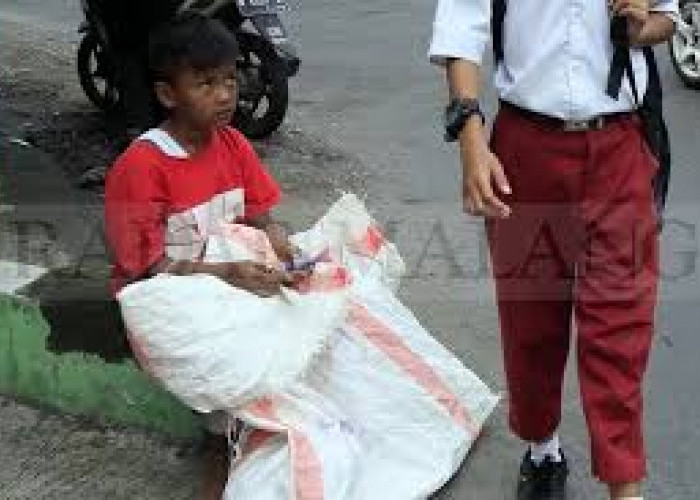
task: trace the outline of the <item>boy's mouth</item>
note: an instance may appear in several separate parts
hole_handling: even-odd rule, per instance
[[[218,111],[215,115],[217,122],[223,122],[227,123],[231,121],[234,115],[234,109],[226,109],[224,110]]]

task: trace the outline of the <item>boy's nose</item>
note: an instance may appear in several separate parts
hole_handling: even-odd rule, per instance
[[[216,98],[218,102],[227,102],[236,99],[236,88],[226,85],[218,85],[217,88]]]

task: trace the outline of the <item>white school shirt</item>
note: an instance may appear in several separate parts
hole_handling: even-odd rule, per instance
[[[610,35],[610,15],[606,0],[507,0],[507,10],[503,30],[504,59],[495,69],[495,86],[500,98],[523,108],[564,119],[586,119],[600,114],[634,110],[635,106],[633,94],[625,77],[618,101],[611,98],[605,92],[613,51]],[[431,62],[441,65],[449,58],[461,58],[481,65],[486,46],[491,36],[491,20],[492,0],[438,0],[429,55]],[[647,85],[647,69],[643,54],[637,49],[632,49],[632,61],[640,97],[644,95]],[[678,0],[652,0],[652,11],[668,13],[672,18],[678,13]]]

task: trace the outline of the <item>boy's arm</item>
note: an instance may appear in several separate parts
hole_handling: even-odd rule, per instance
[[[231,130],[235,145],[235,156],[237,161],[231,163],[234,168],[242,170],[245,199],[245,205],[243,222],[248,225],[264,231],[267,235],[273,248],[279,259],[283,262],[291,262],[297,252],[289,240],[287,232],[282,224],[274,220],[270,213],[274,206],[278,204],[281,198],[281,191],[279,185],[265,167],[250,143],[239,131]]]
[[[294,282],[294,278],[284,271],[268,267],[263,264],[248,261],[231,263],[210,263],[191,261],[176,261],[164,256],[160,261],[150,268],[149,275],[164,273],[182,276],[197,274],[207,274],[215,276],[231,285],[265,297],[271,296],[279,293],[282,286],[291,286]]]

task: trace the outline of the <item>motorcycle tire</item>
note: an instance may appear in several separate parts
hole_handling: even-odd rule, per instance
[[[238,40],[240,53],[237,67],[239,90],[237,109],[233,119],[232,125],[242,132],[245,136],[251,139],[262,139],[267,137],[277,130],[284,120],[289,104],[288,80],[278,56],[274,49],[269,42],[258,35],[242,32],[236,34]],[[264,99],[268,104],[260,115],[260,105]]]
[[[77,54],[77,68],[81,87],[88,98],[95,106],[104,111],[110,111],[116,108],[119,102],[119,98],[111,63],[101,42],[95,34],[88,32],[80,42]],[[103,89],[98,83],[98,79],[103,81]]]
[[[692,44],[696,46],[696,50],[700,50],[700,26],[695,26],[694,40],[689,41],[684,37],[689,36],[678,31],[674,33],[673,37],[668,43],[671,61],[675,71],[686,86],[693,89],[700,90],[700,60],[695,60],[693,69],[686,61],[680,61],[679,49],[684,45]],[[692,22],[692,18],[691,9],[700,9],[700,2],[693,1],[681,2],[681,16],[684,22]]]

